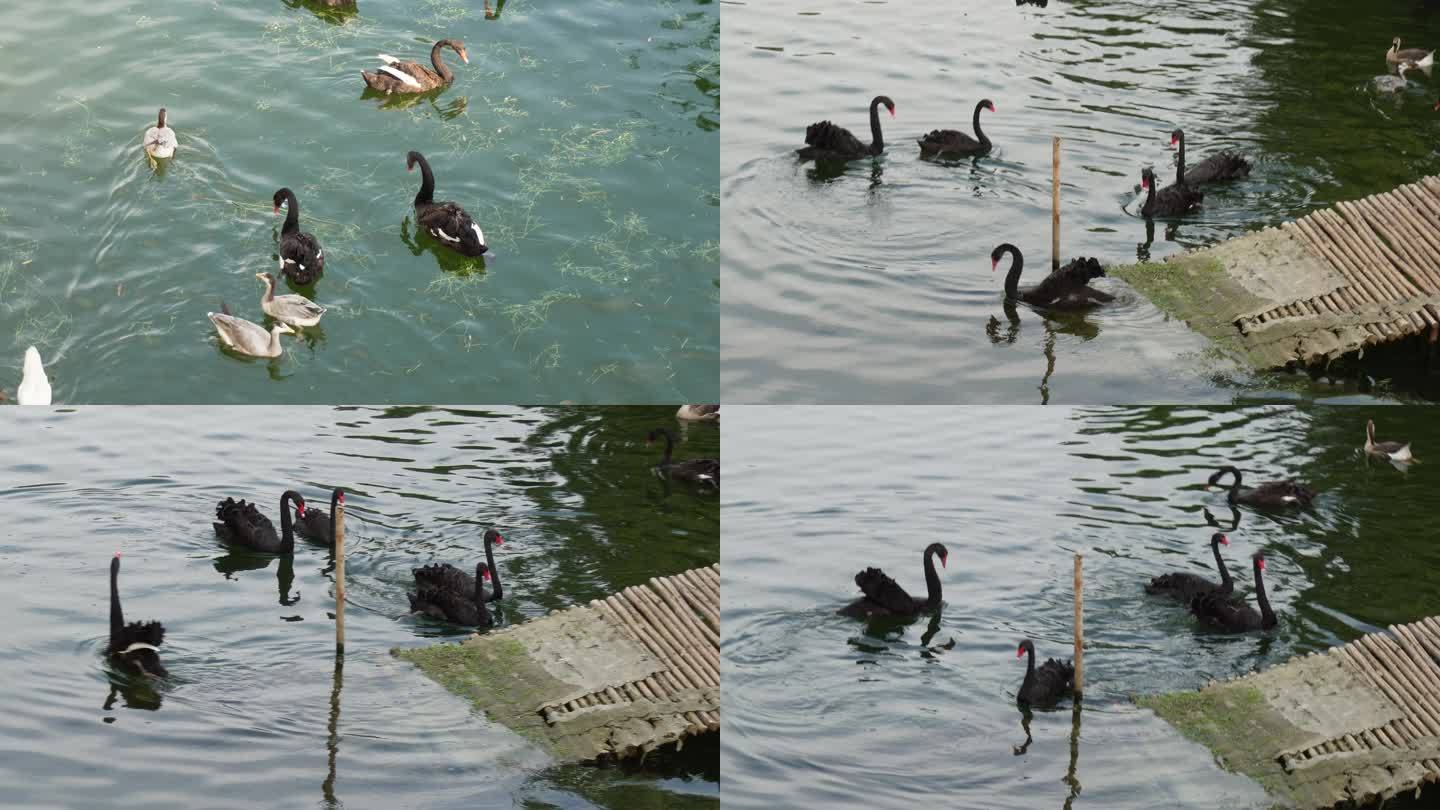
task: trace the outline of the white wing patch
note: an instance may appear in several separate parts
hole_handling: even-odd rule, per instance
[[[159,648],[151,644],[137,642],[132,644],[117,653],[122,655],[141,650],[145,650],[158,651]]]
[[[397,79],[410,86],[417,88],[421,88],[420,83],[413,77],[404,71],[387,65],[379,68],[379,72],[387,74]]]
[[[439,228],[437,227],[432,229],[432,235],[450,242],[459,243],[461,239],[454,237],[452,237]]]
[[[478,225],[472,222],[472,227],[480,244],[485,246],[485,239],[483,233]]]
[[[1294,502],[1298,500],[1296,496],[1286,495],[1282,497],[1282,501],[1288,503]]]
[[[323,258],[323,249],[319,249],[318,251],[317,249],[317,254],[316,258],[319,259]]]
[[[392,64],[401,61],[396,58],[387,54],[380,54],[376,57],[386,64]]]

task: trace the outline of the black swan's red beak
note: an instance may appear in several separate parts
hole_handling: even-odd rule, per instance
[[[992,258],[992,273],[998,268],[998,259]]]

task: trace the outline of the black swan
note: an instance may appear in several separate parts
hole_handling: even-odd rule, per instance
[[[335,539],[333,521],[331,515],[344,504],[344,491],[337,487],[332,492],[330,500],[331,510],[329,514],[317,508],[307,506],[302,497],[296,504],[295,525],[297,531],[308,539],[325,543],[333,548]]]
[[[1277,619],[1271,608],[1263,583],[1264,558],[1262,553],[1256,553],[1253,557],[1256,597],[1260,610],[1256,610],[1244,602],[1217,591],[1199,594],[1191,601],[1190,611],[1204,623],[1228,632],[1245,632],[1270,629],[1276,626]]]
[[[1200,204],[1204,198],[1204,193],[1187,185],[1173,185],[1158,190],[1153,170],[1147,167],[1142,172],[1142,188],[1147,191],[1146,199],[1141,209],[1142,216],[1148,219],[1156,215],[1167,216],[1183,214]]]
[[[1006,299],[1023,301],[1033,306],[1056,309],[1083,309],[1114,301],[1114,296],[1087,286],[1092,279],[1106,276],[1105,271],[1095,258],[1077,258],[1050,274],[1037,286],[1020,289],[1018,283],[1023,267],[1023,257],[1018,247],[1005,242],[992,251],[992,272],[997,268],[1000,259],[1007,251],[1014,257],[1005,281]]]
[[[119,666],[136,673],[151,677],[167,677],[168,672],[162,664],[158,655],[158,648],[163,642],[165,631],[163,625],[157,621],[125,623],[118,593],[118,575],[120,567],[120,553],[116,552],[110,564],[110,628],[107,655]]]
[[[1033,642],[1028,638],[1020,643],[1017,653],[1017,659],[1028,654],[1027,671],[1017,696],[1017,703],[1022,706],[1045,708],[1052,707],[1073,689],[1074,668],[1072,664],[1055,659],[1049,659],[1037,670],[1035,666],[1035,652]]]
[[[1375,441],[1375,426],[1373,420],[1367,420],[1366,437],[1364,449],[1367,454],[1398,462],[1409,462],[1414,461],[1410,442],[1388,441]]]
[[[449,201],[433,202],[434,178],[427,160],[418,152],[412,151],[407,154],[407,171],[413,171],[415,165],[419,163],[422,174],[422,185],[413,202],[419,226],[444,245],[465,256],[478,257],[486,253],[488,249],[483,232],[466,211],[457,204]]]
[[[490,570],[486,562],[478,562],[474,578],[449,564],[432,564],[413,570],[416,586],[416,593],[409,595],[411,613],[419,613],[438,619],[468,626],[488,627],[493,625],[494,619],[486,608],[482,582],[490,577]]]
[[[651,446],[658,436],[665,439],[665,449],[663,459],[652,469],[659,477],[701,484],[707,486],[720,487],[720,464],[718,460],[701,458],[673,462],[672,455],[674,442],[671,434],[666,428],[657,428],[647,433],[646,446]]]
[[[865,145],[848,130],[838,126],[827,120],[807,126],[805,141],[807,146],[796,151],[801,160],[849,160],[881,154],[884,148],[877,107],[883,104],[894,118],[895,112],[895,103],[884,95],[873,98],[869,108],[872,143]]]
[[[1393,38],[1391,46],[1386,55],[1387,64],[1396,65],[1404,64],[1411,67],[1428,68],[1433,65],[1434,50],[1427,50],[1420,48],[1400,49],[1401,38],[1397,36]]]
[[[444,63],[441,56],[442,49],[447,47],[455,51],[464,63],[468,64],[468,55],[462,42],[455,39],[446,39],[435,42],[431,51],[433,70],[412,61],[401,61],[392,56],[381,53],[378,57],[383,64],[374,73],[362,71],[362,78],[369,88],[388,94],[399,93],[422,93],[453,83],[454,75]]]
[[[1218,585],[1211,580],[1189,572],[1174,572],[1155,577],[1145,587],[1146,593],[1153,595],[1163,595],[1188,603],[1196,596],[1211,591],[1227,594],[1233,592],[1233,579],[1227,569],[1220,552],[1220,544],[1228,545],[1228,539],[1225,534],[1217,532],[1212,535],[1210,543],[1222,581]]]
[[[913,616],[938,606],[942,599],[940,578],[934,567],[934,557],[938,555],[943,568],[948,558],[948,551],[943,544],[936,542],[926,547],[923,554],[924,575],[927,588],[927,597],[923,600],[914,598],[880,569],[872,567],[855,574],[855,582],[865,595],[838,611],[838,614],[855,618],[866,618],[874,616]]]
[[[286,217],[282,226],[279,248],[280,261],[279,270],[295,284],[305,286],[311,285],[323,275],[324,264],[323,251],[317,239],[311,234],[299,231],[299,206],[294,192],[288,188],[281,188],[274,193],[272,200],[274,213],[279,214],[282,203],[287,207]]]
[[[1263,482],[1252,488],[1242,488],[1241,472],[1235,466],[1224,466],[1208,478],[1208,488],[1219,488],[1219,480],[1227,474],[1233,475],[1235,481],[1229,486],[1227,499],[1229,503],[1265,507],[1308,506],[1316,496],[1314,492],[1300,483],[1288,480]]]
[[[253,504],[243,500],[237,502],[232,497],[219,502],[216,508],[216,521],[213,525],[215,532],[222,540],[258,551],[286,555],[294,554],[294,534],[289,505],[291,499],[303,505],[303,498],[293,490],[287,490],[282,495],[280,505],[282,533],[278,537],[271,521]]]
[[[989,152],[992,146],[990,139],[984,134],[980,126],[980,114],[983,108],[995,113],[995,108],[992,101],[986,99],[978,102],[973,112],[972,127],[976,134],[975,138],[957,130],[934,130],[918,139],[922,156],[967,155],[981,155]]]
[[[1251,163],[1238,154],[1230,151],[1221,151],[1192,166],[1187,169],[1185,162],[1185,136],[1183,130],[1177,128],[1172,132],[1171,146],[1178,146],[1176,185],[1196,185],[1238,178],[1248,175],[1252,167]]]

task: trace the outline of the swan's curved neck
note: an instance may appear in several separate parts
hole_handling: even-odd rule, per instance
[[[417,206],[431,202],[433,198],[434,181],[433,176],[427,160],[423,157],[416,157],[422,173],[422,184],[420,189],[414,199],[414,205]]]
[[[1035,653],[1033,645],[1027,645],[1027,649],[1028,657],[1026,674],[1022,683],[1022,692],[1032,684],[1035,676]]]
[[[1143,204],[1142,211],[1149,211],[1155,203],[1157,191],[1157,183],[1156,178],[1152,175],[1149,179],[1145,203]]]
[[[884,145],[878,110],[882,103],[877,99],[872,101],[870,108],[870,124],[872,136],[872,143],[870,148],[871,154],[880,154],[884,150]]]
[[[443,81],[447,84],[453,82],[453,74],[448,67],[443,61],[441,51],[447,46],[444,41],[434,43],[431,54],[432,62],[436,72],[440,75]]]
[[[924,572],[927,589],[927,603],[932,606],[940,604],[942,597],[942,591],[940,579],[934,564],[935,550],[927,549],[923,557]]]
[[[663,458],[661,462],[662,466],[671,464],[673,448],[673,440],[669,431],[661,428],[660,433],[664,439],[665,443],[665,449]]]
[[[118,593],[118,575],[119,565],[117,557],[112,563],[110,573],[110,641],[112,652],[116,649],[123,636],[124,626],[123,614]]]
[[[985,146],[990,146],[991,142],[981,129],[980,120],[980,114],[984,107],[983,102],[976,105],[973,115],[972,126],[979,142]]]
[[[495,600],[502,598],[503,592],[501,580],[494,560],[493,551],[493,542],[487,530],[484,540],[486,562],[488,566],[493,584],[493,590],[490,599]]]
[[[292,516],[290,505],[292,499],[300,500],[298,493],[288,489],[282,495],[280,504],[282,537],[279,553],[287,555],[293,553],[294,545],[294,536]],[[276,328],[272,333],[272,342],[271,349],[274,350],[279,341],[279,332]]]
[[[1227,467],[1223,470],[1233,476],[1233,481],[1230,486],[1227,498],[1231,504],[1236,502],[1240,493],[1242,481],[1241,471],[1234,467]]]
[[[1254,564],[1254,572],[1257,600],[1260,607],[1262,619],[1262,626],[1266,628],[1273,627],[1277,622],[1276,617],[1269,602],[1263,581],[1263,567],[1260,561],[1256,560]]]
[[[1023,268],[1023,257],[1019,250],[1012,247],[1006,251],[1013,255],[1013,260],[1005,281],[1005,291],[1007,299],[1014,299],[1018,297],[1018,284]]]
[[[298,202],[293,191],[287,191],[286,196],[287,211],[285,220],[281,230],[282,234],[289,234],[298,231]]]
[[[1182,132],[1178,137],[1178,146],[1177,165],[1176,184],[1181,186],[1184,182],[1185,168],[1185,137]]]
[[[481,567],[477,566],[475,573],[475,585],[473,597],[474,603],[477,610],[479,624],[484,625],[489,624],[488,619],[488,611],[486,607],[483,584],[484,579]]]
[[[167,112],[163,109],[158,113],[157,122],[157,128],[162,129],[166,128]]]
[[[1232,582],[1232,578],[1224,562],[1220,549],[1220,541],[1212,541],[1212,548],[1216,562],[1222,581],[1222,586],[1233,586]]]

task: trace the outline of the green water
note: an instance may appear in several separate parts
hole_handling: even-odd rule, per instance
[[[532,409],[322,408],[91,408],[65,412],[11,407],[0,424],[0,498],[9,528],[0,540],[0,624],[7,628],[0,672],[0,774],[5,807],[282,808],[718,808],[718,743],[713,736],[647,759],[643,767],[554,766],[546,755],[390,653],[391,649],[460,639],[468,630],[407,615],[412,567],[433,561],[472,566],[483,555],[483,528],[495,526],[506,540],[495,552],[504,583],[503,622],[510,625],[719,559],[718,498],[666,486],[649,471],[659,455],[643,443],[647,430],[666,425],[678,434],[677,456],[718,456],[719,432],[714,425],[677,426],[670,408]],[[273,520],[284,487],[319,502],[336,485],[346,487],[346,656],[340,673],[334,658],[334,562],[328,550],[299,541],[292,561],[234,552],[217,542],[210,522],[217,499],[252,497]],[[120,588],[127,620],[159,619],[167,629],[162,655],[171,677],[156,689],[139,686],[110,671],[103,654],[107,633],[107,565],[116,550],[123,552]]]
[[[358,15],[324,17],[295,2],[141,4],[116,0],[23,1],[0,9],[0,92],[7,99],[0,129],[0,388],[13,394],[25,345],[36,344],[49,366],[57,403],[646,402],[718,399],[718,10],[709,0],[569,3],[506,2],[488,19],[480,3],[457,0],[360,0]],[[321,239],[326,273],[310,294],[331,311],[277,362],[239,359],[220,351],[206,315],[225,300],[237,315],[260,321],[258,271],[274,270],[279,217],[271,215],[271,194],[284,185],[298,192],[302,227]],[[436,170],[436,198],[456,200],[480,221],[493,251],[483,263],[466,260],[414,235],[411,206],[420,178],[404,170],[407,150],[424,152]],[[457,79],[447,91],[406,103],[362,97],[361,69],[374,69],[378,52],[427,63],[430,44],[446,36],[464,40],[471,64],[448,57]],[[169,164],[153,172],[140,151],[140,135],[166,106],[181,149]]]

